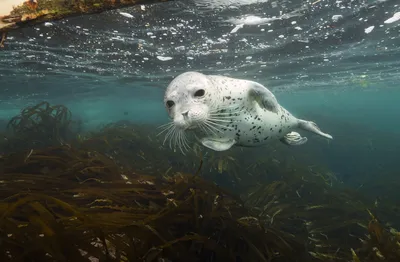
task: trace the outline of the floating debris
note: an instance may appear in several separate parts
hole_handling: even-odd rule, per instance
[[[128,13],[124,12],[119,12],[120,15],[121,13],[121,15],[126,17],[129,18],[134,18],[134,16]]]
[[[366,34],[368,34],[372,32],[374,28],[374,26],[371,26],[369,27],[364,30]]]
[[[157,60],[158,59],[161,61],[168,61],[174,59],[171,57],[157,56]]]
[[[388,24],[396,22],[400,20],[400,12],[395,13],[391,18],[390,18],[384,21],[385,24]]]

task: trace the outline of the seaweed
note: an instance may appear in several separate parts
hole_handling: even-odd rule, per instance
[[[8,151],[25,149],[30,148],[37,148],[62,144],[74,137],[74,128],[76,128],[79,123],[71,120],[71,112],[64,105],[51,105],[45,101],[36,105],[28,107],[22,110],[20,114],[11,118],[7,126],[10,141],[6,143],[9,147],[4,150]]]
[[[138,171],[146,172],[150,174],[167,173],[170,171],[184,171],[188,172],[194,170],[198,164],[200,158],[196,158],[192,162],[190,166],[184,166],[191,162],[189,158],[173,152],[168,148],[162,147],[162,141],[154,135],[154,127],[142,125],[143,126],[136,125],[128,121],[122,121],[114,123],[106,124],[96,132],[90,132],[84,135],[80,135],[76,141],[72,143],[75,146],[91,150],[96,150],[102,152],[111,157],[119,164],[127,168],[134,168]],[[174,169],[170,166],[174,163]],[[172,168],[167,172],[168,168]]]
[[[2,146],[5,153],[0,158],[0,196],[3,200],[0,204],[0,261],[243,261],[311,262],[316,261],[400,261],[400,234],[395,228],[399,224],[389,224],[390,219],[396,223],[397,209],[388,199],[379,202],[360,191],[345,187],[334,173],[322,166],[312,166],[287,154],[278,145],[271,145],[269,152],[240,149],[223,152],[212,152],[196,145],[185,157],[164,146],[152,127],[125,121],[107,124],[95,132],[77,133],[70,131],[73,123],[70,111],[64,106],[54,106],[45,102],[25,109],[10,121],[8,128],[11,134]],[[233,179],[233,184],[218,182],[229,179]],[[31,141],[39,141],[40,147]]]
[[[274,230],[265,228],[239,201],[215,185],[197,176],[181,173],[166,177],[158,177],[138,174],[131,171],[123,171],[112,159],[98,152],[87,152],[64,146],[38,151],[21,153],[3,156],[1,165],[5,172],[2,178],[0,195],[4,200],[0,207],[0,230],[4,239],[2,243],[2,261],[17,261],[27,259],[31,261],[82,261],[89,257],[111,261],[156,261],[157,257],[174,261],[205,261],[209,259],[216,261],[268,261],[277,256],[287,258],[280,261],[291,261],[302,249],[302,245],[295,242],[297,249],[293,248],[291,240],[285,240],[285,236]]]

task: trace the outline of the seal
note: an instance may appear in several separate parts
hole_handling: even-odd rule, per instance
[[[193,133],[202,145],[216,151],[223,151],[228,150],[234,146],[253,147],[264,145],[274,140],[278,140],[287,145],[294,146],[301,145],[307,142],[307,137],[303,137],[294,129],[302,129],[316,134],[328,139],[333,139],[330,134],[323,133],[317,125],[313,122],[296,118],[290,112],[280,105],[272,92],[258,82],[216,75],[207,75],[197,72],[190,71],[179,75],[173,79],[166,89],[164,97],[164,103],[168,114],[172,121],[162,126],[163,130],[160,134],[166,132],[164,143],[169,139],[170,147],[179,147],[183,153],[190,149],[187,136],[188,133]]]

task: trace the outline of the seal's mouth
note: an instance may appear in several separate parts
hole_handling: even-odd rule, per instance
[[[176,128],[182,131],[192,130],[197,128],[199,125],[198,126],[198,121],[194,121],[191,119],[183,119],[175,118],[174,120],[173,118],[173,123]]]
[[[187,125],[189,124],[181,125],[176,125],[175,123],[175,127],[180,130],[183,131],[193,130],[197,128],[197,126],[195,125]]]

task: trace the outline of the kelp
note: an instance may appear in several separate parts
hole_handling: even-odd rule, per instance
[[[387,223],[395,220],[398,213],[391,202],[379,203],[358,191],[346,188],[334,174],[322,166],[312,166],[287,154],[278,144],[271,144],[269,150],[237,149],[225,152],[213,152],[195,144],[185,156],[168,148],[152,127],[124,121],[104,125],[95,132],[79,133],[72,130],[72,117],[68,109],[61,105],[54,106],[45,102],[24,110],[9,123],[10,137],[0,147],[5,154],[0,157],[0,196],[3,200],[0,204],[0,261],[243,261],[352,261],[356,262],[399,261],[399,233],[394,229],[400,225]],[[23,137],[26,144],[14,142]],[[36,146],[28,141],[36,141],[42,146]]]
[[[110,123],[103,126],[96,132],[90,132],[83,135],[78,135],[76,141],[72,142],[74,146],[91,150],[96,150],[104,153],[116,160],[118,164],[127,168],[134,168],[139,171],[145,172],[149,174],[169,173],[180,171],[184,171],[188,172],[194,170],[198,165],[200,158],[193,153],[185,156],[169,149],[169,147],[163,146],[163,139],[155,135],[153,126],[137,125],[128,121],[118,121],[120,122]]]
[[[55,145],[60,145],[73,138],[75,129],[79,130],[79,125],[80,123],[71,119],[71,112],[63,105],[51,105],[45,101],[36,105],[28,107],[22,110],[20,114],[12,118],[7,125],[7,138],[3,145],[5,151],[17,150],[32,148],[37,148]]]
[[[290,261],[304,251],[301,245],[275,230],[266,228],[236,199],[217,186],[197,176],[180,173],[165,177],[142,175],[132,171],[124,171],[112,159],[98,152],[87,152],[66,146],[37,151],[20,153],[3,156],[1,160],[2,170],[0,196],[4,200],[0,206],[0,231],[2,235],[0,261],[20,261],[28,259],[32,261],[84,261],[88,258],[112,261],[157,261],[162,258],[168,261],[256,261],[271,261],[275,256],[281,261]]]
[[[274,180],[266,184],[262,183],[249,191],[244,197],[246,206],[254,212],[269,225],[296,237],[298,241],[305,243],[311,256],[322,261],[356,261],[355,256],[362,261],[372,261],[370,253],[378,254],[376,244],[371,244],[375,238],[364,239],[366,234],[374,234],[373,230],[379,232],[378,236],[383,234],[383,228],[377,220],[371,220],[368,227],[368,214],[375,213],[384,214],[386,219],[395,219],[398,214],[387,208],[391,205],[377,206],[371,198],[339,185],[332,186],[332,181],[338,180],[332,177],[332,173],[322,174],[313,169],[311,173],[305,168],[300,169],[297,165],[296,173],[290,174],[280,171],[281,177],[272,176]],[[399,261],[394,259],[400,250],[400,245],[390,237],[386,237],[387,241],[383,244],[386,252],[386,258],[382,261]],[[356,250],[363,250],[357,257],[351,253],[349,249]],[[397,232],[392,227],[390,231]]]
[[[36,24],[58,20],[74,16],[98,13],[109,10],[127,7],[137,5],[149,4],[153,3],[171,1],[169,0],[124,0],[120,1],[110,0],[89,0],[91,1],[79,0],[68,1],[60,0],[9,0],[0,4],[0,34],[2,34],[0,45],[0,47],[3,47],[7,32],[23,27],[32,26]]]
[[[363,246],[357,250],[351,249],[352,259],[353,262],[368,261],[374,262],[381,261],[400,261],[400,233],[393,228],[384,227],[374,214],[369,210],[367,210],[370,216],[370,220],[367,227],[369,233],[362,239],[360,238],[363,244]]]

